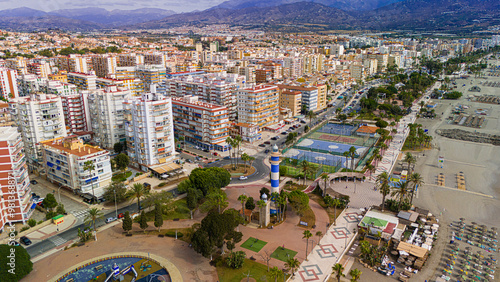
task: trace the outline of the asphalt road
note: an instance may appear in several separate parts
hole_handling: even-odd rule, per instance
[[[71,240],[78,238],[78,227],[82,230],[89,225],[80,224],[60,233],[49,238],[41,241],[38,243],[26,247],[27,252],[29,253],[32,258],[50,250],[57,246],[54,241],[58,242],[62,242],[64,239],[64,243]],[[127,211],[131,212],[137,212],[137,203],[133,204],[118,210],[118,213],[123,213]],[[111,211],[104,215],[104,219],[116,216],[115,211]],[[96,222],[96,227],[102,226],[106,224],[104,220],[100,220]]]

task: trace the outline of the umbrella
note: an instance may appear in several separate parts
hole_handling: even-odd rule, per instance
[[[466,219],[464,218],[460,218],[460,222],[461,220],[462,222]]]
[[[475,222],[471,222],[472,225],[477,225],[477,223]]]

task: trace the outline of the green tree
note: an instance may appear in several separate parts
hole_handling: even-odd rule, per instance
[[[88,178],[91,178],[94,170],[95,170],[95,166],[93,161],[89,160],[87,161],[85,161],[83,166],[83,170],[88,172],[89,173]],[[95,199],[94,186],[93,181],[91,181],[92,189],[92,194],[94,197]]]
[[[161,191],[159,192],[147,193],[144,198],[142,202],[142,204],[143,208],[147,208],[157,205],[155,204],[160,204],[162,208],[163,213],[167,214],[167,213],[171,212],[174,208],[173,201],[173,194],[168,191]]]
[[[357,155],[356,150],[357,149],[353,146],[352,145],[349,149],[349,155],[351,159],[351,171],[354,171],[354,161]]]
[[[275,266],[276,267],[271,268],[270,270],[270,274],[271,278],[274,278],[275,282],[277,282],[277,280],[282,273],[282,272],[279,268]]]
[[[253,198],[254,197],[248,197],[246,202],[245,204],[245,208],[251,211],[253,211],[255,208],[255,202]]]
[[[227,195],[224,191],[218,190],[215,191],[207,195],[205,202],[200,206],[200,211],[205,212],[207,212],[213,209],[217,209],[218,213],[220,214],[222,209],[223,210],[228,206]]]
[[[49,58],[54,56],[54,53],[49,49],[44,49],[38,52],[38,53],[40,56],[49,57]]]
[[[327,184],[329,180],[329,174],[327,173],[323,173],[322,175],[321,173],[321,178],[324,182],[323,198],[326,194],[327,186]]]
[[[140,228],[144,231],[145,234],[146,230],[148,227],[147,219],[145,214],[144,211],[141,211],[141,213],[139,219]]]
[[[306,260],[307,262],[308,252],[308,242],[309,238],[313,236],[313,235],[309,230],[305,230],[303,233],[303,239],[306,239]]]
[[[187,207],[192,211],[196,209],[197,205],[199,199],[197,191],[200,191],[193,188],[191,188],[187,190],[187,195],[186,199]]]
[[[130,160],[129,156],[123,153],[120,153],[114,158],[116,165],[118,169],[124,171],[128,166],[130,162]]]
[[[230,268],[237,269],[241,268],[243,266],[244,260],[246,256],[245,252],[241,251],[236,251],[238,252],[231,252],[227,258],[226,259],[226,263]]]
[[[295,269],[300,266],[300,262],[295,258],[289,258],[285,263],[285,267],[286,269],[291,271],[292,272],[292,276],[294,276]]]
[[[418,173],[412,173],[410,176],[408,181],[412,183],[410,205],[412,204],[415,191],[417,188],[417,186],[420,186],[425,183],[424,182],[423,177]]]
[[[351,277],[351,282],[357,282],[359,280],[362,273],[360,270],[356,269],[352,269],[349,273]]]
[[[62,215],[66,214],[66,212],[63,204],[58,204],[57,208],[56,209],[56,213],[60,215]]]
[[[113,148],[116,153],[120,154],[123,150],[123,144],[120,142],[116,142],[118,143],[115,143]]]
[[[21,246],[17,246],[4,244],[0,244],[0,262],[2,266],[0,269],[0,276],[2,281],[9,282],[15,282],[20,281],[33,270],[33,264],[30,259],[31,258],[26,249]]]
[[[398,209],[399,210],[400,209],[403,202],[408,193],[408,181],[401,181],[397,182],[395,187],[393,187],[393,192],[392,190],[391,196],[399,198]]]
[[[248,166],[247,168],[246,164],[249,160],[250,156],[248,154],[244,153],[243,153],[241,157],[241,159],[244,163],[245,168],[245,172],[246,174],[248,170]]]
[[[35,219],[32,218],[28,220],[27,223],[30,227],[32,227],[36,226],[37,223]]]
[[[311,169],[311,165],[308,161],[304,160],[300,163],[300,169],[304,176],[304,180],[303,185],[305,185],[305,181],[307,177],[307,173],[309,173]]]
[[[149,192],[143,187],[145,186],[141,183],[135,183],[129,193],[134,197],[137,199],[138,207],[138,211],[142,210],[141,209],[141,205],[140,198],[146,195]]]
[[[380,120],[377,120],[376,125],[377,127],[381,128],[385,128],[389,125],[388,122],[382,119],[378,119]]]
[[[90,226],[91,225],[94,231],[96,231],[96,227],[95,225],[97,220],[102,220],[104,216],[104,214],[97,208],[92,208],[88,210],[88,214],[86,216],[84,220],[86,224]]]
[[[311,128],[312,126],[312,118],[313,120],[316,116],[316,114],[312,111],[308,111],[306,115],[306,116],[309,120],[309,124]]]
[[[324,234],[320,231],[318,231],[314,234],[318,237],[318,241],[317,243],[319,246],[321,238],[323,235]]]
[[[126,211],[123,219],[122,226],[123,230],[127,232],[127,234],[132,230],[132,226],[133,222],[131,217],[129,211]]]
[[[389,184],[389,176],[387,172],[385,171],[378,175],[376,180],[378,188],[383,197],[382,202],[382,211],[384,211],[385,207],[385,202],[386,196],[390,194],[391,190]]]
[[[248,197],[244,194],[243,194],[238,197],[238,201],[240,201],[242,206],[242,216],[244,216],[245,206],[245,202],[247,201]]]
[[[345,277],[344,273],[343,275],[344,267],[339,263],[335,264],[332,268],[333,270],[336,274],[337,281],[340,282],[341,277]]]
[[[52,193],[48,193],[42,202],[43,205],[47,210],[52,211],[58,204],[56,200],[54,195]]]
[[[305,211],[309,206],[309,198],[307,194],[299,190],[295,190],[291,192],[290,192],[288,196],[288,201],[289,201],[291,205],[299,215],[303,215]]]
[[[124,183],[122,182],[114,182],[104,189],[104,192],[103,197],[107,202],[114,203],[115,199],[115,192],[116,194],[116,201],[117,203],[121,203],[127,200],[127,188],[126,188]]]
[[[163,224],[163,216],[162,207],[160,203],[156,203],[155,205],[154,222],[155,227],[157,227],[158,228],[158,232],[160,232],[160,230]]]

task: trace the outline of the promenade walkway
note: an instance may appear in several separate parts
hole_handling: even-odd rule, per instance
[[[323,281],[331,275],[332,271],[332,266],[339,262],[354,239],[357,231],[357,225],[360,219],[361,213],[359,209],[348,208],[338,217],[336,226],[334,225],[330,226],[325,236],[320,240],[319,245],[315,245],[311,252],[309,254],[307,260],[304,260],[289,281]]]

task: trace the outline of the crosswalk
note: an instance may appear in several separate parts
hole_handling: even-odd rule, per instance
[[[83,218],[87,215],[89,210],[87,209],[85,210],[84,210],[76,212],[70,212],[76,217],[74,218],[80,219],[78,218]]]
[[[350,249],[348,253],[349,256],[352,256],[354,252],[358,246],[358,244],[359,243],[355,242]]]
[[[53,236],[49,238],[49,242],[50,241],[56,245],[57,246],[64,244],[64,243],[68,241],[66,240],[61,237],[56,235],[57,236]]]

